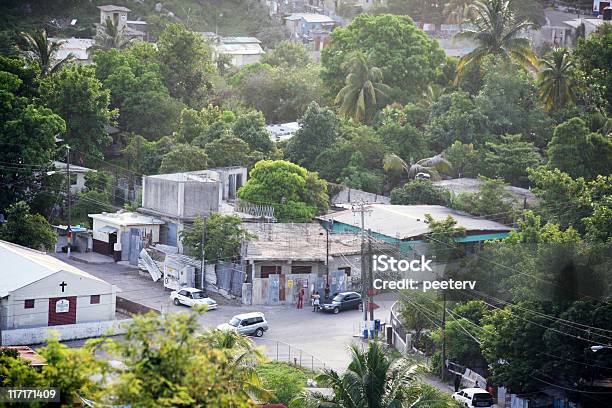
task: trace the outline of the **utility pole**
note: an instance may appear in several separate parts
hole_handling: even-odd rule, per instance
[[[68,218],[67,237],[68,239],[67,254],[69,258],[71,254],[72,235],[71,226],[71,188],[70,165],[70,145],[65,145],[67,151],[66,154],[67,159],[66,163],[67,167],[66,166],[67,172],[67,208]]]
[[[201,240],[201,253],[202,257],[201,262],[201,287],[205,297],[207,295],[206,286],[206,271],[205,248],[205,244],[207,228],[207,220],[205,217],[203,220],[203,226]]]
[[[329,286],[329,229],[327,225],[326,228],[326,287]]]
[[[361,252],[360,250],[361,258],[361,273],[362,295],[362,300],[364,316],[364,322],[367,322],[368,319],[367,306],[366,263],[365,254],[364,252],[365,248],[365,219],[364,217],[366,212],[371,212],[371,210],[366,209],[366,205],[363,201],[352,208],[352,213],[360,213],[361,221]]]
[[[441,377],[443,383],[445,380],[445,375],[446,353],[446,293],[444,290],[443,295],[443,303],[442,326],[442,346]]]
[[[374,294],[373,291],[373,274],[372,255],[373,257],[372,248],[372,242],[371,229],[368,229],[368,279],[368,287],[370,311],[370,321],[374,323],[374,311],[373,304],[374,306],[373,299]]]

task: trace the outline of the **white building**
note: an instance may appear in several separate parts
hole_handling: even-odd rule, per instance
[[[0,270],[0,329],[5,330],[33,327],[40,327],[109,320],[114,320],[115,314],[117,287],[64,262],[44,253],[4,241],[0,241],[0,259],[2,263]]]
[[[128,20],[128,13],[132,11],[128,8],[122,6],[108,5],[97,6],[100,11],[100,19],[98,27],[99,29],[103,29],[107,20],[111,20],[118,30],[123,30],[126,37],[143,41],[148,40],[147,24],[145,21],[135,20]]]
[[[219,43],[215,48],[217,54],[230,56],[232,64],[236,67],[240,67],[258,62],[264,53],[264,51],[261,46],[261,41],[254,37],[222,37]]]
[[[72,54],[76,61],[86,63],[90,61],[89,49],[95,44],[95,40],[87,38],[68,38],[64,39],[58,38],[49,38],[49,41],[60,44],[59,48],[54,55],[55,60],[62,60]]]
[[[150,243],[159,243],[160,225],[165,224],[162,220],[149,216],[133,212],[120,211],[115,213],[87,214],[93,221],[92,234],[93,232],[93,251],[101,254],[113,256],[116,261],[123,260],[130,260],[130,258],[137,258],[141,248],[139,246],[141,242],[146,241]]]
[[[71,181],[71,185],[70,189],[72,194],[74,194],[83,191],[85,188],[85,175],[89,172],[96,172],[97,170],[71,164],[70,167]],[[66,174],[68,172],[66,163],[58,161],[54,161],[53,164],[55,168],[57,173]]]
[[[301,128],[298,122],[286,122],[288,123],[274,124],[266,125],[266,129],[269,133],[272,140],[276,142],[286,141],[292,138],[295,132]]]

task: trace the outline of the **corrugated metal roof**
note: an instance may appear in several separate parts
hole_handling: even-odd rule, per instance
[[[84,278],[106,283],[105,281],[49,255],[45,253],[31,249],[5,241],[0,241],[0,259],[2,263],[0,270],[0,297],[4,297],[18,289],[62,271],[79,275]]]
[[[457,226],[465,228],[467,232],[489,231],[494,232],[510,231],[512,228],[497,222],[481,218],[442,206],[434,205],[398,205],[372,204],[367,206],[368,211],[364,217],[364,228],[390,237],[402,239],[409,239],[421,236],[429,231],[429,226],[425,219],[425,215],[430,214],[437,221],[445,220],[450,214],[457,222]],[[326,215],[320,219],[328,219],[359,228],[361,227],[361,219],[359,214],[355,214],[350,208],[346,210]]]

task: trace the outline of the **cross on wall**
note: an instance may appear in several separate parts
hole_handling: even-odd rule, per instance
[[[62,291],[63,294],[65,292],[65,288],[67,285],[68,284],[64,282],[66,281],[62,281],[62,282],[59,286],[61,287]]]

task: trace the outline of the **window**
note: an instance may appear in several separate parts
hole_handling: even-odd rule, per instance
[[[24,308],[26,309],[30,309],[35,307],[35,299],[26,299],[24,303]]]
[[[90,298],[90,304],[99,304],[100,302],[100,295],[91,295]]]
[[[183,290],[181,291],[180,292],[179,290],[178,295],[184,296],[187,296],[187,292]]]
[[[338,268],[339,271],[343,271],[347,276],[351,276],[351,267],[342,267]]]
[[[281,266],[271,265],[262,265],[261,268],[261,278],[267,278],[271,275],[276,274],[281,274]]]
[[[292,265],[291,269],[291,273],[294,274],[310,274],[312,271],[312,266],[308,265]]]
[[[261,317],[257,317],[255,318],[254,319],[254,323],[261,323],[263,322],[263,318]]]

